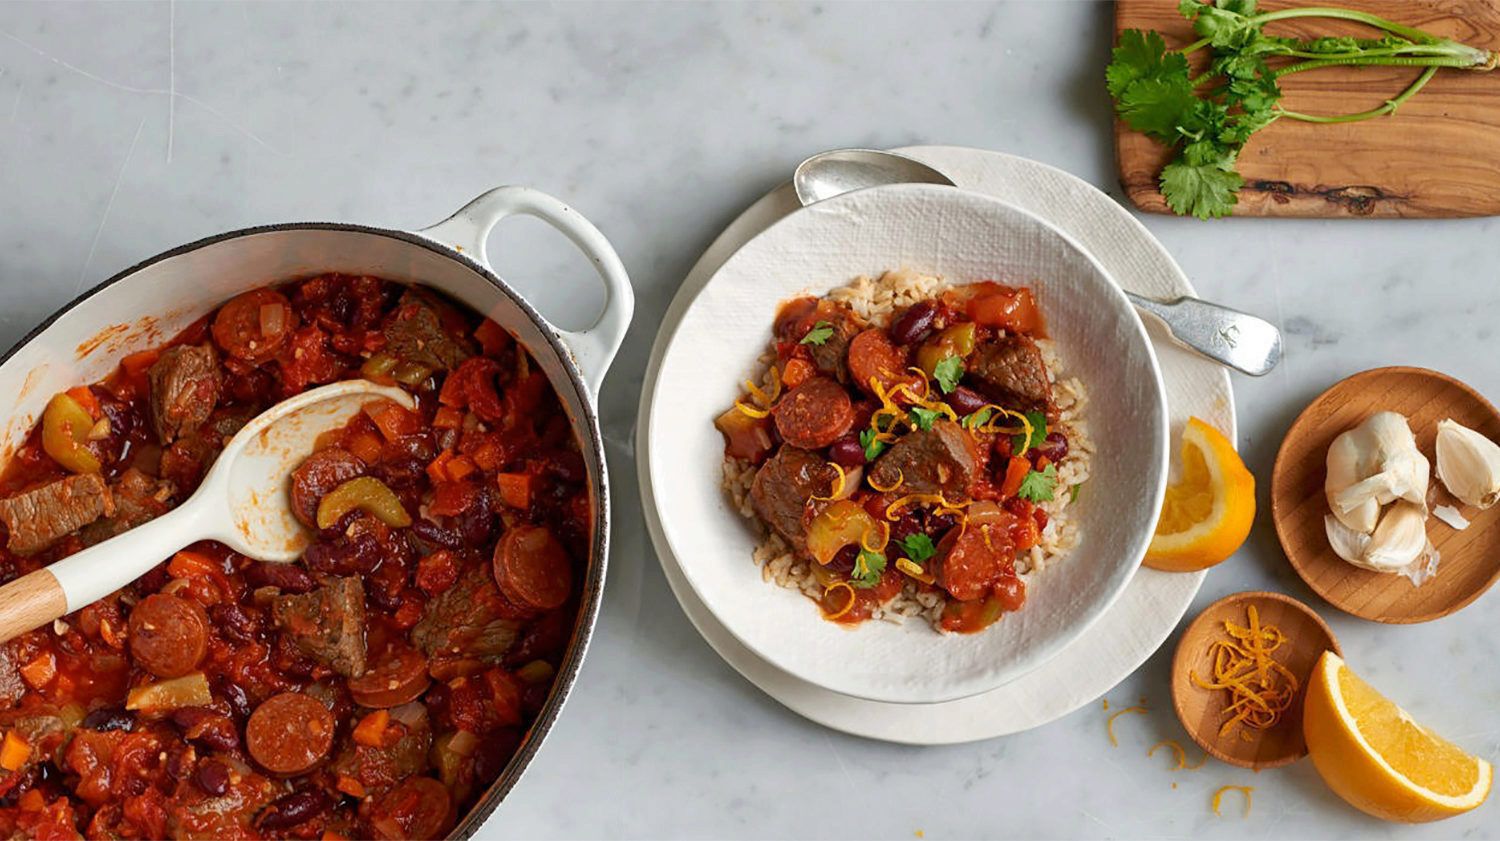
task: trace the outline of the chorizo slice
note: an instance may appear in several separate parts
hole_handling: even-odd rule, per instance
[[[330,753],[336,729],[332,714],[326,706],[311,696],[297,692],[284,692],[267,699],[251,715],[246,725],[245,736],[247,750],[256,762],[272,773],[287,776],[303,773],[314,767]]]
[[[259,288],[244,293],[227,302],[216,315],[211,327],[211,332],[216,344],[228,354],[251,364],[256,364],[273,358],[297,326],[297,317],[287,298],[280,293],[268,288]]]
[[[206,613],[198,604],[176,595],[155,593],[140,601],[131,612],[128,623],[129,646],[133,657],[143,668],[160,678],[177,678],[194,671],[206,655],[210,627]]]
[[[403,781],[381,797],[367,799],[361,803],[360,813],[370,829],[370,837],[378,839],[425,839],[442,837],[453,823],[454,813],[452,799],[447,787],[434,778],[423,776],[412,776]]]
[[[359,457],[340,447],[329,447],[313,452],[292,472],[290,489],[293,514],[307,527],[316,529],[318,506],[324,496],[335,488],[347,481],[366,475],[366,465]]]
[[[539,611],[556,609],[566,603],[572,589],[572,570],[566,551],[547,528],[535,526],[516,526],[507,531],[497,544],[493,558],[494,577],[502,595],[519,607]]]
[[[416,700],[429,687],[431,680],[428,671],[428,660],[421,652],[402,645],[393,645],[380,655],[371,658],[368,669],[358,677],[350,679],[347,683],[352,699],[360,706],[379,709],[393,707]]]
[[[905,351],[896,345],[885,330],[878,328],[870,328],[860,332],[848,345],[848,366],[851,377],[860,389],[873,394],[872,380],[878,382],[887,392],[899,385],[904,384],[922,394],[917,376],[907,371],[907,359]]]
[[[834,380],[821,376],[811,378],[787,393],[777,405],[774,413],[777,430],[785,442],[806,449],[814,450],[829,446],[850,431],[856,418],[849,394]]]

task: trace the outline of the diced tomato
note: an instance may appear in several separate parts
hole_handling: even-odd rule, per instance
[[[1028,288],[1015,289],[987,281],[983,290],[969,300],[966,309],[971,319],[982,326],[998,327],[1014,333],[1030,334],[1040,332],[1044,324],[1034,297]]]
[[[49,651],[44,651],[19,668],[22,677],[33,689],[40,689],[51,682],[57,673],[56,657]]]
[[[494,710],[501,726],[516,726],[522,721],[521,697],[523,688],[515,677],[499,668],[487,671],[484,675],[484,679],[490,690],[494,703]]]
[[[502,502],[509,507],[521,510],[529,509],[531,504],[532,488],[534,477],[529,474],[521,473],[498,473],[496,477]]]
[[[511,337],[505,330],[492,320],[485,318],[474,332],[475,339],[480,343],[483,353],[487,356],[494,357],[507,348],[511,341]]]
[[[20,809],[29,812],[39,812],[46,808],[46,798],[39,789],[30,789],[22,795],[17,802]]]
[[[789,389],[797,387],[810,378],[816,373],[816,369],[812,362],[799,357],[795,357],[786,361],[785,365],[781,373],[781,379],[785,388]]]
[[[216,574],[222,574],[218,564],[206,556],[198,553],[186,550],[181,550],[174,555],[168,566],[168,572],[173,576],[179,578],[189,578],[197,576],[212,576]]]
[[[1000,490],[1000,495],[1002,499],[1014,497],[1019,490],[1023,481],[1032,468],[1031,462],[1026,458],[1017,458],[1013,457],[1008,460],[1005,475]]]
[[[463,419],[463,411],[451,406],[442,405],[436,411],[432,425],[439,429],[455,429],[461,427]]]
[[[439,516],[455,516],[461,513],[471,505],[477,495],[477,488],[470,482],[443,481],[435,483],[433,499],[428,509],[430,513]]]
[[[421,558],[418,562],[415,577],[416,586],[424,592],[431,596],[445,591],[457,581],[458,567],[453,551],[442,549]]]
[[[160,350],[152,349],[126,355],[121,361],[121,367],[126,376],[134,378],[144,376],[149,368],[160,358]]]
[[[421,619],[424,613],[424,605],[421,601],[409,598],[404,600],[393,616],[392,621],[397,628],[404,630],[414,627]]]
[[[88,412],[91,417],[97,420],[102,416],[102,410],[98,401],[92,390],[89,386],[80,386],[68,389],[66,393]]]

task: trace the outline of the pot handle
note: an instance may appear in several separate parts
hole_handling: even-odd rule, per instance
[[[525,186],[501,186],[483,193],[445,220],[417,233],[463,252],[490,270],[486,243],[495,226],[507,217],[523,213],[541,219],[565,235],[589,258],[604,281],[606,299],[603,312],[593,325],[581,331],[563,331],[549,324],[563,339],[572,352],[592,397],[597,398],[601,382],[625,337],[634,310],[634,296],[626,270],[610,243],[596,227],[571,207],[543,192]]]

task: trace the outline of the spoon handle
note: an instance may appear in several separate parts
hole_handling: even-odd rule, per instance
[[[1275,326],[1263,319],[1220,305],[1187,296],[1168,302],[1143,297],[1127,291],[1126,295],[1135,307],[1160,319],[1178,342],[1208,358],[1252,376],[1261,376],[1273,369],[1280,359],[1282,348],[1280,332]]]
[[[123,534],[75,553],[0,587],[0,643],[41,626],[92,603],[132,581],[200,536],[199,520],[202,508],[191,499],[182,506]]]

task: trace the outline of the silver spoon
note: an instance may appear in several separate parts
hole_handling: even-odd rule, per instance
[[[1261,376],[1273,369],[1281,357],[1282,345],[1279,329],[1264,319],[1196,298],[1183,297],[1168,301],[1147,298],[1126,290],[1125,295],[1137,309],[1150,314],[1162,323],[1177,342],[1206,357],[1251,376]],[[924,183],[957,186],[938,170],[903,155],[878,150],[846,149],[820,153],[803,161],[795,170],[793,184],[799,200],[804,206],[854,190],[901,183]]]

